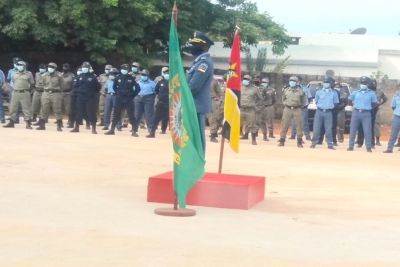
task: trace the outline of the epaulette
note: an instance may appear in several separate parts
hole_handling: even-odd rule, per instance
[[[199,59],[204,60],[207,58],[204,56]]]

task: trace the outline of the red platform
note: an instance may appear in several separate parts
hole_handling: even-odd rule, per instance
[[[238,209],[249,209],[256,204],[264,200],[265,190],[265,177],[255,176],[249,176],[228,174],[206,173],[191,189],[188,193],[186,199],[187,206],[188,205]],[[174,196],[172,182],[172,172],[167,172],[149,178],[147,200],[148,202],[167,203],[173,204]]]

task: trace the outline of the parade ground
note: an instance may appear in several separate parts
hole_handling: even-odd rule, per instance
[[[197,211],[196,217],[184,218],[164,217],[153,214],[155,209],[169,205],[146,202],[148,176],[172,170],[172,143],[169,135],[157,135],[155,139],[146,139],[147,130],[139,130],[139,138],[131,137],[127,128],[113,136],[105,136],[99,128],[96,136],[82,126],[80,134],[72,134],[66,128],[60,133],[51,119],[46,131],[26,130],[23,123],[12,129],[0,128],[1,143],[0,164],[0,267],[7,267],[129,267],[202,267],[206,266],[227,267],[259,266],[336,267],[400,266],[400,183],[399,166],[400,152],[396,149],[393,154],[383,154],[387,142],[369,154],[364,147],[349,153],[347,140],[334,151],[328,150],[326,144],[311,150],[308,140],[302,149],[297,148],[295,140],[287,140],[285,147],[277,147],[278,137],[265,142],[258,138],[258,146],[251,146],[251,140],[241,141],[240,154],[233,153],[226,145],[223,173],[266,176],[265,200],[249,210],[235,210],[190,206]],[[217,172],[220,144],[207,142],[206,171]]]

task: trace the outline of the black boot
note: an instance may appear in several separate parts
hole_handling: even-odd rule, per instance
[[[256,133],[253,133],[251,134],[252,138],[252,145],[257,145],[256,139],[257,135]]]
[[[269,141],[269,138],[268,140],[267,136],[265,132],[263,135],[263,141]]]
[[[217,136],[218,138],[218,135],[214,133],[212,133],[211,136],[210,141],[214,143],[218,143]]]
[[[39,125],[39,127],[35,129],[38,130],[46,130],[45,125],[45,120],[41,119],[39,119],[39,123],[38,121]]]
[[[75,128],[70,131],[72,133],[78,133],[79,131],[79,127],[80,123],[78,122],[75,123]]]
[[[88,121],[86,121],[86,129],[88,130],[92,129],[90,127],[90,122]]]
[[[61,127],[62,129],[62,120],[57,120],[57,131],[61,132],[62,131]]]
[[[397,143],[396,145],[395,143],[395,147],[400,147],[400,138],[398,138]]]
[[[246,133],[244,134],[239,138],[243,140],[248,140],[248,137],[249,133]]]
[[[28,129],[32,130],[33,128],[31,126],[31,120],[27,120],[29,121],[26,121],[26,129]]]
[[[132,126],[131,134],[132,132],[131,136],[135,137],[139,137],[139,134],[138,136],[137,131],[133,125]]]
[[[278,146],[282,147],[283,145],[284,147],[285,142],[285,138],[280,138]]]
[[[40,119],[39,117],[39,120],[35,123],[31,125],[35,126],[40,126],[41,117]]]
[[[33,115],[31,122],[37,122],[37,116],[38,115],[34,114]]]
[[[270,132],[269,137],[270,138],[275,138],[275,137],[272,132],[271,134]]]
[[[303,148],[303,142],[302,138],[297,138],[297,147],[299,148]]]
[[[104,120],[102,117],[101,120],[99,124],[96,126],[104,126]]]
[[[8,123],[9,124],[4,125],[3,128],[14,128],[15,127],[14,124],[15,124],[13,120],[11,118]]]
[[[74,128],[74,121],[73,120],[69,120],[69,122],[67,128],[72,128],[70,129]]]
[[[376,137],[376,146],[382,146],[380,142],[380,137]]]
[[[116,126],[113,122],[111,125],[111,129],[109,131],[105,132],[105,135],[115,135],[115,128]]]
[[[92,134],[97,134],[96,127],[96,123],[92,123]]]

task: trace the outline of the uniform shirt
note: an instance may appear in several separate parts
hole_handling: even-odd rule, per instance
[[[186,77],[188,84],[193,96],[196,108],[197,113],[203,114],[212,113],[212,103],[210,95],[210,88],[214,73],[214,65],[211,58],[210,54],[206,52],[196,58],[192,63],[191,67],[187,72]]]
[[[246,86],[242,85],[241,89],[240,102],[240,107],[245,108],[255,108],[256,106],[256,100],[261,100],[262,98],[261,94],[258,88],[250,85],[251,86]]]
[[[12,79],[12,77],[13,73],[17,71],[18,70],[14,68],[12,69],[11,69],[8,71],[7,80],[10,80],[10,86],[13,87],[14,87],[14,83]]]
[[[151,95],[155,93],[155,87],[156,85],[149,77],[146,81],[140,80],[138,83],[140,87],[140,91],[139,95],[145,96],[146,95]]]
[[[138,82],[139,82],[141,78],[141,74],[138,72],[129,72],[128,74],[134,77],[135,77],[135,81]]]
[[[304,92],[305,92],[306,98],[306,102],[304,106],[307,106],[309,104],[309,100],[308,99],[312,98],[312,95],[309,88],[300,84],[301,85],[299,85]]]
[[[61,89],[62,80],[61,76],[56,73],[49,74],[48,72],[44,74],[44,89],[47,90],[55,90],[60,91]]]
[[[135,78],[128,74],[121,74],[117,76],[116,76],[114,81],[113,88],[116,94],[121,96],[130,97],[136,97],[139,93],[141,91],[141,87],[136,82]]]
[[[400,94],[398,94],[394,96],[391,103],[391,107],[394,108],[394,113],[396,116],[400,116]]]
[[[265,106],[264,103],[262,93],[263,92],[261,88],[260,87],[256,87],[259,93],[259,98],[258,96],[255,100],[255,111],[257,112],[261,112]]]
[[[283,104],[287,106],[294,107],[304,107],[306,102],[306,95],[304,91],[301,88],[297,87],[295,88],[288,88],[283,91],[282,100]]]
[[[377,88],[375,92],[378,102],[379,103],[388,101],[387,100],[387,98],[385,94],[382,90],[378,89]]]
[[[6,82],[5,76],[2,70],[0,70],[0,78],[1,82],[0,80],[0,85]]]
[[[277,101],[276,91],[273,88],[267,87],[266,88],[262,86],[262,93],[264,106],[269,106],[274,105]]]
[[[115,93],[114,88],[113,90],[114,80],[110,79],[109,79],[105,82],[104,86],[105,90],[105,93]]]
[[[74,77],[74,74],[73,74],[69,72],[67,73],[60,73],[62,79],[61,90],[64,92],[68,92],[72,90],[72,84],[71,84]]]
[[[71,84],[72,90],[71,95],[76,95],[76,92],[78,84],[78,77],[80,76],[75,76],[72,80]]]
[[[88,97],[93,97],[99,92],[101,87],[96,75],[93,73],[87,72],[89,73],[81,73],[77,78],[77,85],[75,91],[78,95]]]
[[[30,85],[35,83],[34,80],[32,73],[28,71],[25,70],[21,72],[17,71],[12,74],[12,77],[11,81],[14,86],[14,89],[17,90],[28,90],[30,89]]]
[[[213,79],[211,84],[210,91],[210,97],[213,99],[219,99],[221,94],[221,88],[217,80],[215,79]]]
[[[165,103],[169,103],[169,82],[163,78],[156,84],[155,91],[158,96],[159,101],[161,101]]]
[[[318,108],[323,109],[333,109],[335,105],[339,103],[338,92],[331,89],[325,90],[327,89],[321,89],[317,91],[315,97],[315,101]]]
[[[44,75],[48,72],[43,73],[37,72],[35,75],[35,88],[40,91],[44,89],[44,78],[45,76]]]
[[[346,107],[348,102],[348,98],[349,96],[343,91],[345,90],[341,90],[339,91],[335,89],[333,89],[337,91],[335,92],[338,92],[339,96],[339,104],[337,108],[336,109],[337,111],[341,111],[342,110]]]
[[[107,94],[106,93],[105,83],[106,85],[106,83],[109,79],[109,75],[108,75],[104,73],[105,74],[101,74],[98,79],[100,84],[101,84],[101,89],[100,93],[103,95]]]
[[[353,106],[355,109],[364,110],[372,110],[372,103],[377,103],[377,98],[374,91],[368,89],[363,92],[360,88],[359,90],[353,91],[349,99],[353,101]]]

